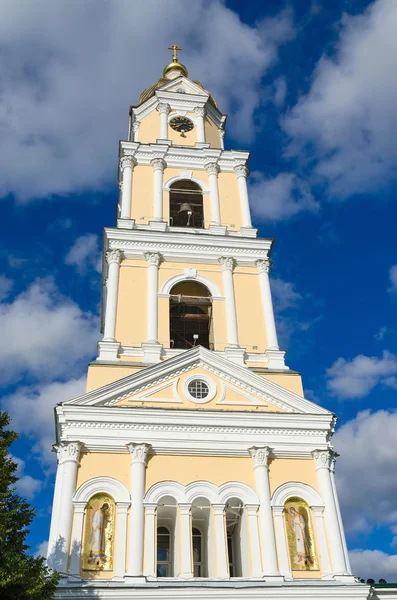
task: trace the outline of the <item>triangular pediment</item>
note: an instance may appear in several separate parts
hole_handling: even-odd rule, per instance
[[[201,347],[196,347],[170,359],[146,368],[134,374],[87,393],[63,404],[98,406],[160,406],[164,408],[174,408],[212,410],[252,410],[272,412],[311,414],[331,414],[330,412],[293,392],[255,373],[246,367],[239,366],[222,356]]]
[[[170,81],[170,82],[158,88],[158,91],[184,93],[198,95],[200,96],[209,97],[209,93],[203,88],[196,83],[191,80],[187,78],[182,76]]]

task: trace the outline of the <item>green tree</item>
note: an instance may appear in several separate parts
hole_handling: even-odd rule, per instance
[[[45,559],[28,554],[29,546],[25,543],[29,530],[29,526],[35,515],[33,510],[28,503],[15,492],[15,485],[18,480],[16,475],[17,465],[9,454],[9,446],[18,438],[18,434],[6,428],[10,421],[8,414],[0,411],[0,599],[5,600],[48,600],[53,599],[58,580],[58,574],[50,572],[45,565]]]

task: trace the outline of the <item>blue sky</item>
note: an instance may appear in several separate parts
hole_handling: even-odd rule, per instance
[[[180,0],[134,2],[52,1],[3,0],[0,27],[0,190],[3,217],[0,226],[2,240],[0,289],[2,407],[8,409],[22,438],[11,448],[20,465],[20,490],[35,504],[37,513],[29,540],[33,551],[44,549],[48,535],[55,465],[50,449],[54,439],[53,404],[82,392],[87,362],[94,357],[98,335],[100,235],[102,227],[114,225],[117,199],[117,143],[126,136],[129,105],[137,102],[140,92],[158,78],[169,59],[166,48],[175,41],[184,48],[181,56],[193,79],[199,79],[216,98],[222,111],[228,114],[226,147],[252,150],[250,194],[254,218],[262,236],[275,238],[272,280],[279,332],[290,368],[301,371],[307,396],[339,414],[340,419],[333,443],[341,455],[337,465],[339,493],[355,574],[397,580],[397,480],[395,476],[395,433],[397,425],[397,363],[396,350],[397,262],[395,237],[397,176],[396,111],[397,7],[395,0],[357,1],[292,0],[288,2],[197,1],[188,4]]]

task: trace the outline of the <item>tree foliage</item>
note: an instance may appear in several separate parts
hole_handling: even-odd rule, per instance
[[[8,430],[9,418],[8,413],[0,411],[0,599],[5,600],[48,600],[53,599],[58,580],[58,575],[49,571],[45,565],[45,559],[28,554],[29,547],[26,543],[26,538],[29,532],[29,526],[35,515],[28,502],[17,494],[15,490],[15,485],[18,480],[16,474],[17,466],[9,452],[10,445],[19,437],[16,432]]]

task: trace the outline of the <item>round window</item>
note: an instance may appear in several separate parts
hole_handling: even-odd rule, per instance
[[[209,394],[209,387],[205,381],[198,379],[193,379],[188,385],[188,391],[191,396],[197,400],[202,400],[206,399]]]

